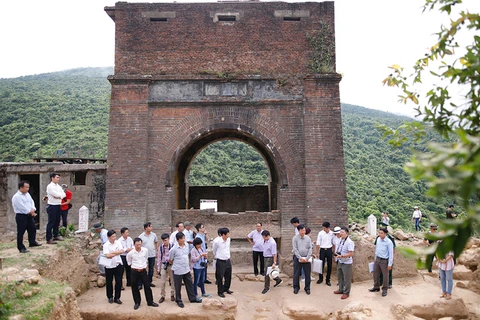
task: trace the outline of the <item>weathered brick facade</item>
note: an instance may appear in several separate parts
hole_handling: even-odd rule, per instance
[[[340,77],[337,73],[315,74],[308,66],[316,49],[307,42],[307,34],[313,34],[325,23],[333,30],[325,36],[334,44],[334,2],[310,3],[256,2],[134,4],[119,2],[113,7],[106,7],[106,11],[115,22],[116,34],[115,74],[109,78],[112,84],[109,137],[106,210],[105,221],[107,226],[118,229],[123,226],[140,231],[145,220],[152,221],[157,229],[170,231],[173,210],[188,209],[188,173],[190,162],[203,147],[220,139],[237,139],[253,145],[265,159],[270,169],[269,208],[280,212],[280,233],[282,253],[289,253],[293,230],[288,220],[296,215],[316,231],[325,219],[338,226],[347,222],[347,210],[339,92]]]

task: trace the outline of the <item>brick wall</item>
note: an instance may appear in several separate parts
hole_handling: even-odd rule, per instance
[[[115,22],[116,34],[115,75],[109,77],[112,87],[109,135],[106,211],[105,223],[115,229],[125,226],[140,232],[145,221],[153,222],[159,232],[170,230],[180,212],[186,215],[190,212],[187,207],[188,170],[192,160],[206,145],[221,139],[237,139],[252,145],[264,158],[270,170],[270,207],[280,212],[278,219],[279,244],[284,254],[289,252],[294,231],[289,222],[294,215],[317,230],[325,219],[334,224],[344,224],[347,220],[347,211],[339,94],[338,84],[341,78],[338,74],[312,75],[308,66],[313,52],[305,36],[317,30],[322,23],[329,23],[332,33],[326,36],[334,41],[334,2],[308,3],[259,2],[129,4],[119,1],[114,7],[107,7],[106,11]],[[228,215],[236,229],[251,228],[252,222]],[[235,16],[236,21],[219,21],[222,15]]]

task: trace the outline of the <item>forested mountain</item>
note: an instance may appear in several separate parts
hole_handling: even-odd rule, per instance
[[[12,79],[0,79],[0,161],[28,161],[35,156],[40,146],[41,156],[50,156],[58,152],[72,156],[86,156],[106,157],[110,85],[105,76],[113,73],[113,68],[83,68],[47,74],[28,76]],[[446,205],[455,200],[446,198],[439,202],[425,197],[426,186],[424,182],[412,183],[409,176],[403,169],[403,164],[410,159],[412,150],[426,150],[424,145],[407,144],[400,148],[393,149],[374,126],[378,123],[395,126],[412,119],[357,106],[342,104],[345,162],[347,185],[349,217],[351,221],[364,221],[371,213],[379,217],[381,211],[389,211],[393,225],[411,228],[410,219],[414,205],[418,205],[425,215],[443,216]],[[191,169],[189,179],[190,185],[242,185],[265,184],[269,176],[263,158],[250,146],[234,140],[225,140],[210,145],[198,155]],[[440,138],[431,133],[427,140],[431,141]]]

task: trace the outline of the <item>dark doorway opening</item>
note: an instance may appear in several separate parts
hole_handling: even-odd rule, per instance
[[[39,174],[29,174],[27,175],[20,175],[20,180],[24,180],[29,182],[30,187],[29,192],[34,202],[37,209],[36,214],[37,212],[37,216],[34,218],[36,226],[36,230],[40,228],[40,209],[39,211],[40,205],[40,178]]]

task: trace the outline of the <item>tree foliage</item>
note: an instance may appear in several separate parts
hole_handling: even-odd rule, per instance
[[[0,161],[26,161],[36,156],[39,148],[42,156],[51,156],[59,152],[69,156],[98,157],[106,157],[110,85],[106,79],[106,75],[112,72],[112,68],[85,68],[47,74],[21,77],[13,79],[0,79]]]
[[[462,0],[426,0],[424,10],[437,10],[450,17],[450,25],[441,25],[437,41],[422,58],[418,59],[413,68],[413,72],[409,77],[404,76],[404,68],[397,65],[392,66],[394,73],[385,79],[384,83],[390,86],[398,86],[402,89],[401,101],[414,103],[419,116],[423,119],[424,126],[413,128],[408,126],[396,129],[387,128],[385,132],[391,134],[393,143],[397,144],[410,133],[417,139],[426,126],[431,126],[440,134],[451,141],[440,143],[429,143],[429,153],[418,153],[405,166],[414,179],[427,181],[429,186],[428,195],[438,198],[446,194],[460,199],[460,204],[466,214],[462,219],[437,221],[444,232],[432,238],[442,240],[428,252],[429,256],[436,253],[443,257],[447,252],[454,251],[456,257],[462,252],[469,237],[475,230],[479,231],[480,213],[480,205],[475,201],[480,192],[480,112],[479,108],[480,98],[480,17],[478,13],[470,13],[467,8],[460,8]],[[421,93],[419,86],[426,76],[435,80],[433,87],[425,93]],[[467,45],[458,43],[461,34],[470,41]]]

